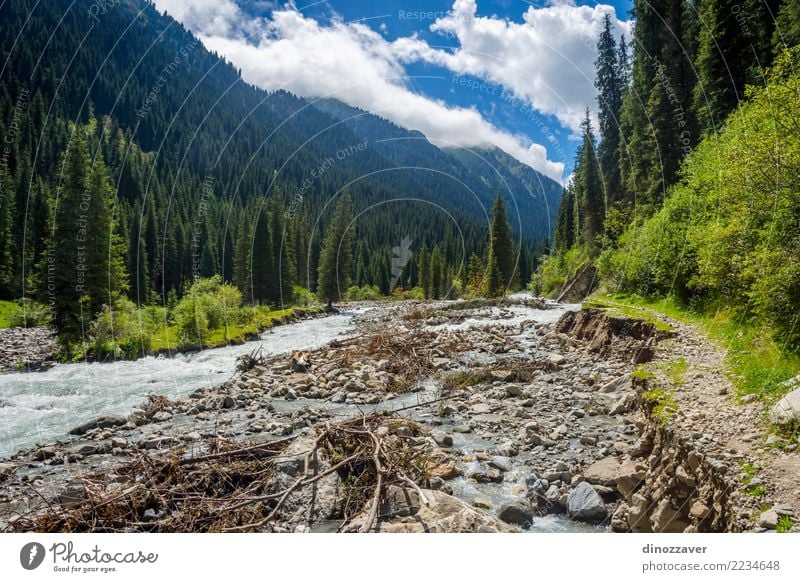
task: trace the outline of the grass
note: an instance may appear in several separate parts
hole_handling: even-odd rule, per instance
[[[678,405],[674,397],[667,391],[659,387],[655,387],[643,393],[643,398],[647,401],[653,403],[651,413],[654,419],[656,419],[661,427],[665,426],[677,411]]]
[[[787,388],[781,383],[800,374],[800,357],[782,350],[769,329],[739,316],[731,309],[722,308],[712,312],[702,312],[694,311],[673,298],[651,300],[629,295],[605,295],[588,303],[607,304],[617,309],[630,313],[653,311],[683,322],[695,325],[710,338],[718,342],[726,351],[726,372],[740,397],[750,394],[756,394],[769,404],[787,392]]]
[[[631,379],[635,381],[640,381],[645,382],[654,380],[655,376],[652,371],[648,370],[644,365],[639,365],[632,371],[631,375]]]
[[[765,490],[763,486],[759,484],[751,484],[753,477],[757,474],[757,470],[753,464],[743,460],[739,462],[739,467],[743,470],[744,474],[741,480],[742,483],[745,487],[744,494],[755,497],[760,497],[765,494]]]
[[[670,379],[675,386],[682,386],[685,382],[685,375],[689,367],[687,360],[683,357],[681,357],[676,360],[660,364],[659,366]]]
[[[17,311],[18,307],[17,303],[13,301],[0,300],[0,328],[7,328],[12,327],[12,316]]]
[[[794,524],[793,520],[788,516],[784,515],[779,518],[776,528],[776,533],[787,533],[790,531]]]
[[[613,300],[610,296],[594,298],[583,302],[583,308],[603,309],[610,317],[626,317],[641,320],[651,324],[659,331],[669,332],[674,331],[673,327],[657,317],[650,311],[631,304],[623,303]]]

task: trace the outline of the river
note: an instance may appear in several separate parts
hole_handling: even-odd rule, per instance
[[[120,361],[109,363],[83,363],[61,364],[43,372],[0,374],[0,458],[7,457],[24,448],[63,438],[71,428],[102,414],[128,414],[131,408],[141,405],[150,393],[176,398],[197,389],[222,383],[234,373],[237,358],[261,347],[266,354],[286,353],[294,350],[316,348],[348,332],[354,327],[353,318],[356,312],[343,312],[335,315],[279,326],[261,335],[261,339],[242,344],[167,357],[148,357],[134,361]]]

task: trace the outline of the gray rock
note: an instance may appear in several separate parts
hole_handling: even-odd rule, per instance
[[[500,456],[494,456],[488,463],[490,467],[495,468],[503,472],[507,472],[511,471],[512,467],[511,461],[508,457]]]
[[[70,430],[68,434],[75,435],[82,435],[91,430],[99,428],[101,429],[114,427],[123,425],[127,423],[127,418],[117,415],[103,415],[76,427]]]
[[[659,533],[682,533],[689,525],[688,518],[679,510],[674,508],[669,498],[663,498],[651,515],[650,518],[654,532]]]
[[[773,508],[764,512],[760,515],[759,522],[759,526],[765,528],[773,530],[776,529],[780,516],[777,511]]]
[[[499,483],[503,481],[503,475],[499,470],[492,468],[482,469],[473,471],[468,474],[468,477],[479,483]]]
[[[800,422],[800,387],[787,394],[776,403],[772,408],[770,414],[770,419],[772,423],[779,425],[787,425]],[[791,382],[797,379],[793,379],[787,382]]]
[[[591,522],[601,521],[607,517],[608,511],[600,496],[597,493],[587,482],[580,482],[577,487],[570,492],[567,501],[567,510],[569,517],[577,520]]]
[[[498,518],[507,523],[523,527],[527,527],[531,525],[533,521],[534,511],[528,504],[521,501],[508,502],[503,504],[498,511]]]
[[[435,442],[439,445],[443,447],[453,447],[453,439],[451,435],[447,434],[442,431],[438,430],[431,431],[431,436]]]

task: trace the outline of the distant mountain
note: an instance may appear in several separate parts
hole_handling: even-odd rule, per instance
[[[481,221],[486,219],[494,196],[499,192],[506,200],[513,229],[536,242],[545,236],[550,237],[562,194],[562,185],[494,147],[466,149],[456,148],[437,148],[421,132],[403,129],[383,118],[335,100],[326,99],[312,102],[316,108],[343,122],[353,133],[374,145],[374,149],[398,167],[406,168],[423,189],[433,188],[436,193],[445,195],[444,204],[456,204],[460,209]]]

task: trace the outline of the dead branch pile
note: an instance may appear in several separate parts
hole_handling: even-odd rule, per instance
[[[182,447],[175,447],[165,455],[153,456],[144,453],[116,468],[115,489],[109,489],[106,475],[100,474],[84,477],[71,486],[81,491],[68,502],[44,500],[34,511],[11,522],[6,531],[69,532],[192,532],[291,531],[296,524],[285,522],[284,508],[294,495],[302,497],[303,490],[335,473],[342,495],[336,518],[344,530],[358,517],[357,531],[370,531],[375,526],[384,493],[390,484],[416,488],[424,499],[418,484],[425,484],[429,446],[417,423],[386,412],[316,426],[307,449],[288,453],[297,436],[256,445],[220,440],[203,456],[188,457]],[[291,473],[291,482],[276,478],[292,460],[299,469]]]

